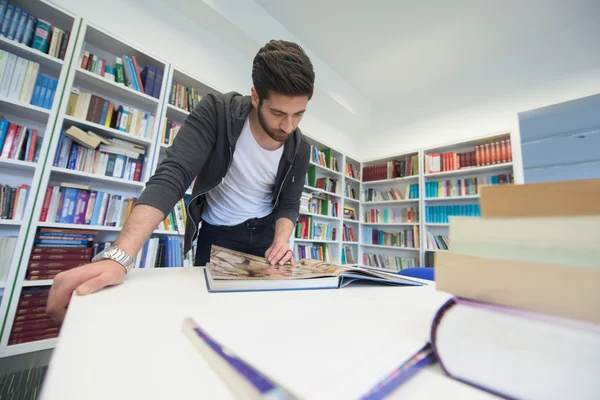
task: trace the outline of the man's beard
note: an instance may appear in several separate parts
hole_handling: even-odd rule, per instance
[[[258,107],[257,114],[258,120],[263,130],[274,140],[280,142],[284,142],[288,140],[291,136],[291,134],[283,136],[279,135],[278,132],[283,132],[279,129],[275,130],[268,126],[262,114],[262,101]]]

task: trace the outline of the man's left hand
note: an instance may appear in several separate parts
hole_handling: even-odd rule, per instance
[[[294,266],[294,259],[292,250],[291,250],[287,241],[275,240],[269,249],[266,251],[265,256],[270,264],[273,265],[277,264],[282,265],[289,261]]]

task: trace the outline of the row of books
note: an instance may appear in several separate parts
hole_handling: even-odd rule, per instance
[[[403,208],[376,208],[365,211],[365,217],[364,222],[369,223],[380,223],[384,224],[389,223],[418,223],[419,217],[418,208],[412,207],[405,207]]]
[[[31,162],[37,162],[42,141],[38,134],[37,129],[30,128],[13,123],[4,119],[0,119],[0,157]]]
[[[8,275],[14,253],[15,248],[17,241],[18,237],[5,236],[7,237],[0,237],[0,282],[6,282],[8,278]]]
[[[466,205],[458,205],[436,206],[425,206],[426,223],[449,223],[449,216],[470,216],[477,217],[481,215],[480,207],[479,204],[470,204]]]
[[[321,189],[331,193],[336,194],[337,192],[337,179],[329,177],[317,177],[317,171],[315,165],[309,165],[308,171],[305,180],[305,185],[310,187],[315,188]]]
[[[343,265],[351,265],[356,264],[356,261],[355,252],[352,246],[344,246],[342,247],[342,251],[341,260]]]
[[[30,188],[30,186],[25,184],[21,185],[18,187],[12,187],[8,185],[4,185],[0,184],[0,219],[18,220],[22,220],[26,203]]]
[[[12,345],[47,339],[55,338],[58,336],[60,328],[50,317],[46,312],[46,305],[48,298],[50,287],[24,287],[21,292],[8,342],[8,345]]]
[[[309,240],[336,240],[336,228],[330,223],[316,221],[311,217],[299,217],[296,224],[295,233],[295,238]]]
[[[449,240],[448,236],[442,235],[436,235],[428,231],[427,237],[427,241],[426,248],[430,250],[449,250]]]
[[[342,240],[345,242],[356,242],[356,237],[355,237],[353,228],[344,224],[343,225],[343,235]]]
[[[367,227],[363,227],[362,234],[363,232],[363,243],[368,244],[399,247],[412,248],[419,248],[420,239],[418,226],[413,226],[412,229],[407,229],[400,231],[386,231],[375,228]]]
[[[102,176],[114,177],[134,181],[140,181],[145,160],[144,156],[145,152],[144,148],[119,139],[107,139],[108,144],[103,144],[99,145],[97,150],[74,142],[64,129],[60,136],[53,164],[56,167],[65,168],[76,171],[80,171]]]
[[[345,205],[344,208],[344,219],[347,220],[351,220],[355,221],[357,220],[357,216],[356,212],[354,208],[348,205]]]
[[[406,157],[404,160],[393,160],[386,163],[367,167],[363,167],[363,182],[391,179],[418,175],[418,155]]]
[[[358,200],[358,195],[357,190],[354,189],[349,182],[345,182],[345,184],[344,193],[345,197],[356,200]]]
[[[154,128],[154,124],[155,116],[151,114],[135,108],[119,104],[91,93],[85,92],[78,88],[73,88],[70,95],[67,107],[66,114],[82,120],[84,120],[115,129],[129,134],[136,137],[151,139]]]
[[[85,49],[81,55],[80,68],[100,76],[109,81],[124,85],[137,91],[159,99],[163,76],[163,71],[159,68],[149,64],[144,68],[140,68],[135,55],[130,56],[125,54],[120,57],[115,57],[114,67],[108,64],[107,60],[96,55]]]
[[[474,151],[459,153],[454,152],[440,153],[435,153],[426,155],[425,169],[427,173],[433,173],[457,170],[462,168],[477,167],[512,162],[512,152],[510,139],[505,140],[498,140],[491,143],[476,146]]]
[[[339,217],[339,203],[329,198],[329,195],[322,193],[309,193],[303,192],[300,201],[300,213],[312,213],[326,216]]]
[[[414,258],[395,256],[388,256],[380,254],[364,253],[363,256],[363,265],[369,266],[397,271],[402,270],[406,268],[412,268],[418,266],[418,260]]]
[[[10,3],[6,0],[0,0],[0,34],[8,39],[40,51],[56,58],[64,59],[69,37],[69,32],[52,26],[49,22],[42,19],[39,19],[23,10],[18,6]]]
[[[328,148],[322,151],[315,146],[311,145],[311,161],[314,163],[327,168],[335,171],[339,171],[338,166],[337,160],[334,155],[331,149]]]
[[[357,167],[351,164],[347,164],[346,167],[346,176],[359,180],[360,180],[360,167]]]
[[[183,199],[181,199],[175,204],[174,208],[159,225],[156,229],[163,230],[173,232],[177,232],[181,235],[185,235],[185,229],[187,218],[187,212],[185,203]]]
[[[58,80],[47,75],[39,74],[40,67],[38,63],[33,62],[4,50],[0,50],[0,96],[48,109],[52,108],[52,105],[56,91]]]
[[[331,248],[329,244],[321,243],[317,243],[309,245],[301,244],[296,244],[294,253],[296,260],[305,259],[310,259],[323,261],[328,262],[332,262],[332,257]]]
[[[430,182],[425,182],[426,198],[439,198],[456,197],[478,195],[480,192],[482,186],[498,185],[503,184],[514,183],[513,173],[503,174],[460,179],[447,180]]]
[[[183,237],[172,236],[166,237],[164,236],[159,238],[150,238],[146,243],[136,258],[136,268],[169,268],[187,266],[189,260],[183,256]]]
[[[400,189],[396,188],[392,188],[389,190],[379,190],[372,188],[368,188],[363,191],[363,201],[368,202],[394,201],[398,201],[408,199],[419,199],[419,184],[410,184],[405,187],[404,192]]]
[[[187,111],[191,112],[195,107],[202,99],[202,94],[196,89],[192,87],[187,87],[173,80],[172,83],[171,92],[169,100],[170,104]]]
[[[182,124],[170,119],[167,119],[167,117],[164,117],[163,129],[161,133],[161,143],[169,146],[172,144],[182,125]]]

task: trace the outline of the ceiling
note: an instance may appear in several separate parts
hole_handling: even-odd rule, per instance
[[[267,12],[277,20],[305,46],[357,90],[371,104],[373,128],[387,129],[456,108],[498,97],[511,95],[531,85],[542,84],[600,63],[598,39],[600,35],[600,0],[506,0],[500,1],[432,0],[421,2],[402,0],[349,1],[345,0],[254,0]]]

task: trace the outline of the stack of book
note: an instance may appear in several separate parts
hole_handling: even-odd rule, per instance
[[[367,253],[363,253],[363,265],[368,266],[374,267],[396,271],[402,270],[406,268],[411,268],[416,267],[418,263],[417,259],[413,258],[404,257],[396,256],[388,256],[380,254]]]
[[[342,249],[342,256],[341,260],[343,265],[349,265],[356,264],[356,260],[352,246],[343,246]]]
[[[380,223],[384,224],[389,223],[418,223],[418,210],[414,207],[406,207],[404,208],[389,208],[373,209],[365,211],[365,218],[364,222],[369,223]]]
[[[38,134],[37,129],[30,128],[13,123],[0,118],[0,157],[31,162],[37,162],[42,141]]]
[[[294,255],[296,260],[305,259],[310,259],[331,262],[332,257],[330,245],[322,243],[316,243],[311,245],[295,244],[295,250]]]
[[[66,113],[76,118],[115,129],[129,134],[136,137],[151,139],[154,126],[155,116],[151,114],[135,108],[124,105],[117,104],[94,94],[82,91],[78,88],[73,88],[70,95]]]
[[[412,248],[419,248],[420,239],[419,236],[419,226],[413,226],[412,229],[406,229],[398,232],[386,231],[370,227],[362,227],[363,241],[366,244],[371,244],[375,245],[399,247]]]
[[[355,179],[360,180],[360,167],[355,166],[351,164],[347,164],[346,167],[347,168],[346,175],[347,176]]]
[[[172,144],[182,125],[182,124],[169,119],[165,117],[165,121],[163,124],[163,129],[161,133],[161,143],[169,146]]]
[[[449,216],[462,216],[477,217],[481,215],[480,206],[479,204],[469,204],[467,205],[459,205],[437,206],[425,206],[426,219],[426,223],[449,223]]]
[[[14,188],[8,185],[4,185],[0,184],[0,219],[21,220],[23,219],[25,206],[29,192],[30,186],[24,184],[16,188]]]
[[[356,221],[357,219],[357,214],[354,208],[350,206],[346,205],[344,207],[344,219],[347,220],[351,220]]]
[[[47,188],[39,221],[72,224],[110,226],[119,227],[123,226],[135,204],[137,198],[126,198],[122,195],[93,190],[89,186],[70,183],[62,183],[58,185],[49,185]]]
[[[345,182],[345,184],[344,193],[345,197],[356,200],[358,200],[358,196],[357,191],[353,188],[349,182]]]
[[[484,187],[481,194],[482,218],[452,218],[450,226],[451,251],[436,253],[436,289],[458,296],[441,308],[434,320],[432,332],[432,344],[443,369],[449,376],[508,398],[594,398],[600,389],[596,372],[600,353],[600,245],[600,179],[521,185]]]
[[[397,188],[392,188],[386,191],[379,190],[372,188],[368,188],[363,191],[364,202],[398,201],[408,199],[417,199],[419,195],[418,192],[418,184],[413,184],[406,186],[404,191]]]
[[[136,258],[135,268],[167,268],[180,267],[184,266],[183,247],[183,238],[175,236],[163,237],[157,238],[150,238],[144,245],[144,246]]]
[[[483,176],[463,179],[447,180],[442,181],[426,182],[426,198],[439,198],[456,197],[478,195],[480,192],[482,186],[497,185],[514,183],[514,177],[512,171],[512,173],[487,176]]]
[[[39,75],[40,64],[39,64],[17,56],[4,50],[0,50],[0,96],[10,99],[50,109],[53,101],[57,83],[56,79],[43,75]]]
[[[391,179],[418,175],[418,155],[406,157],[404,160],[394,160],[390,161],[385,164],[376,165],[363,168],[363,182]]]
[[[333,154],[331,149],[328,148],[322,151],[315,146],[311,145],[311,161],[314,163],[327,168],[335,171],[339,171],[338,168],[337,160]]]
[[[59,273],[90,262],[93,254],[93,243],[98,231],[89,230],[50,228],[40,228],[36,234],[27,270],[27,280],[40,280],[53,279]]]
[[[46,305],[48,298],[50,287],[24,287],[21,292],[13,324],[7,345],[12,345],[47,339],[55,338],[58,336],[60,328],[46,313]]]
[[[7,280],[15,248],[17,241],[17,237],[5,236],[7,237],[0,237],[0,282],[6,282]]]
[[[457,170],[465,168],[485,166],[512,162],[512,157],[511,142],[508,138],[507,140],[498,140],[494,142],[476,146],[474,151],[459,153],[452,152],[442,153],[435,153],[426,155],[425,166],[426,173],[433,173]]]
[[[169,100],[170,104],[187,111],[191,112],[195,107],[202,99],[202,94],[196,89],[192,87],[186,87],[180,84],[173,80],[171,90],[171,94]]]
[[[339,203],[329,197],[329,195],[321,193],[311,193],[309,198],[303,194],[305,200],[308,199],[307,208],[305,212],[328,216],[339,217]]]
[[[6,0],[0,0],[0,34],[8,39],[40,51],[47,54],[52,57],[64,59],[69,38],[69,32],[52,26],[49,22],[39,19],[23,10],[18,6],[10,3]]]
[[[353,228],[344,224],[343,225],[343,236],[342,240],[345,242],[356,242],[356,238],[354,234]]]
[[[73,126],[61,132],[53,165],[62,168],[90,173],[97,175],[119,178],[139,182],[141,179],[143,166],[145,162],[145,148],[117,138],[106,139],[91,132],[85,132]]]
[[[299,212],[302,213],[310,213],[310,201],[312,197],[312,194],[305,192],[304,191],[301,195],[300,201]]]

